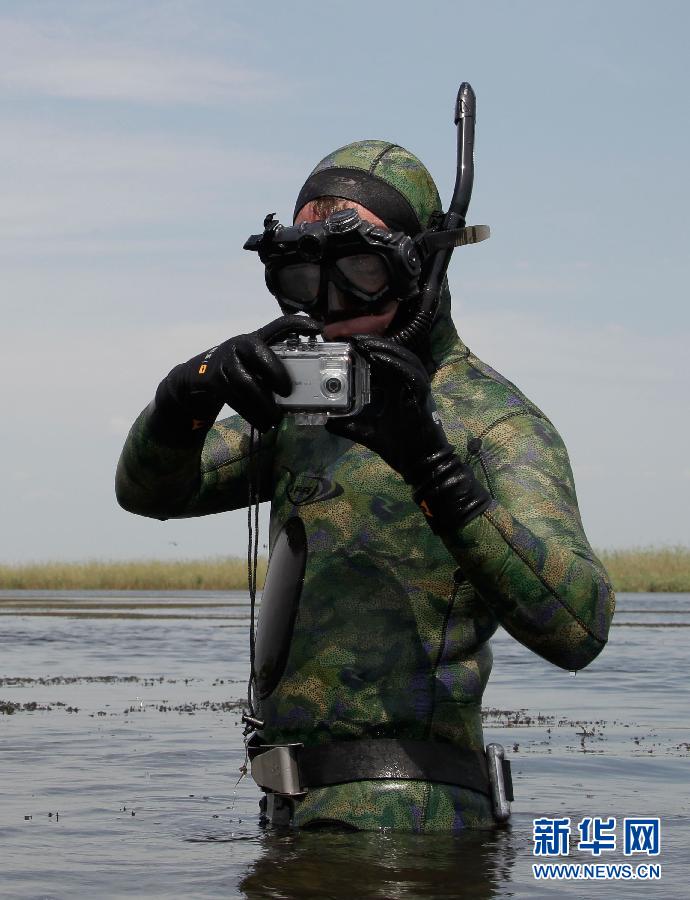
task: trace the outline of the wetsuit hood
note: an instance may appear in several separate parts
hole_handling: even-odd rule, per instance
[[[429,226],[433,218],[441,212],[441,202],[437,188],[428,170],[416,156],[397,144],[379,140],[365,140],[349,144],[325,156],[311,172],[299,193],[294,212],[295,217],[306,203],[324,196],[340,197],[360,204],[371,210],[392,229],[414,236]],[[430,349],[435,369],[457,339],[457,333],[450,315],[450,294],[445,281],[441,301],[431,332]]]
[[[341,197],[364,205],[386,222],[392,228],[414,236],[429,225],[432,216],[441,210],[441,203],[437,188],[428,170],[416,156],[398,145],[378,140],[365,140],[349,144],[324,157],[311,172],[300,192],[295,207],[295,216],[307,202],[323,196]]]

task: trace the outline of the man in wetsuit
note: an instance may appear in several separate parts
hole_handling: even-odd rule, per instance
[[[366,830],[382,827],[422,833],[485,827],[495,824],[485,773],[480,705],[492,661],[489,639],[500,624],[523,645],[562,668],[575,671],[589,664],[605,645],[614,603],[610,582],[583,534],[567,451],[552,424],[514,385],[473,355],[459,337],[450,316],[450,297],[446,287],[425,347],[414,354],[386,339],[404,311],[394,297],[384,297],[370,316],[346,291],[329,284],[328,301],[304,320],[303,333],[322,331],[326,340],[350,338],[370,365],[375,402],[356,417],[306,427],[279,413],[272,394],[290,392],[289,375],[267,345],[290,332],[290,318],[228,341],[173,369],[132,427],[117,470],[118,502],[133,512],[162,519],[203,515],[247,506],[251,424],[263,432],[258,464],[260,499],[271,500],[270,561],[257,638],[255,693],[263,744],[303,744],[314,765],[305,769],[308,792],[290,804],[293,824],[306,827],[329,822]],[[296,221],[318,221],[340,207],[356,208],[364,219],[415,236],[441,208],[437,189],[421,161],[400,147],[376,140],[347,145],[321,161],[303,186],[295,209]],[[240,414],[215,423],[224,401]],[[442,425],[431,414],[430,395]]]

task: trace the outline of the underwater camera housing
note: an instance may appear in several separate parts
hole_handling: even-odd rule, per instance
[[[370,376],[368,364],[349,342],[318,342],[314,336],[305,340],[296,335],[283,342],[271,345],[271,349],[282,361],[288,370],[293,384],[293,390],[287,398],[274,393],[275,401],[284,411],[296,415],[298,424],[322,424],[329,417],[356,415],[370,402]]]

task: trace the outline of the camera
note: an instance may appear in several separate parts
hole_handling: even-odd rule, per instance
[[[287,412],[308,417],[307,425],[325,421],[328,417],[352,415],[359,413],[370,400],[369,364],[346,342],[317,342],[315,338],[305,340],[298,337],[292,337],[283,342],[272,345],[271,349],[282,361],[288,370],[293,384],[293,390],[287,398],[274,393],[276,403]]]

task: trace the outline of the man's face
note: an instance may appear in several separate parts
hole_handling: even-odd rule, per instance
[[[395,316],[398,304],[396,300],[391,299],[378,308],[376,314],[363,314],[360,306],[349,299],[347,295],[331,282],[329,286],[328,303],[323,331],[323,335],[326,340],[334,340],[351,336],[356,334],[383,335]],[[387,224],[364,206],[348,201],[346,207],[355,209],[359,214],[360,218],[380,227],[388,228]],[[314,202],[309,202],[301,209],[295,220],[295,224],[316,222],[321,219],[314,207]]]

